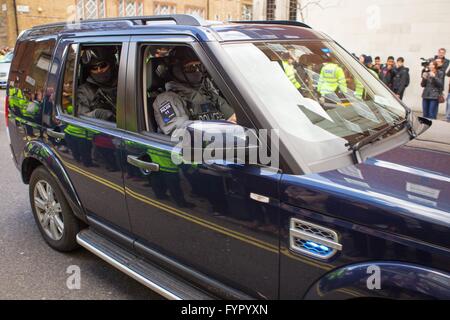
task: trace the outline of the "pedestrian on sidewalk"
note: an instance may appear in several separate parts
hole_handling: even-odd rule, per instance
[[[392,91],[393,87],[394,69],[395,65],[395,60],[393,56],[389,56],[386,63],[385,67],[383,67],[380,73],[380,80],[382,80]]]
[[[446,53],[446,49],[445,48],[441,48],[438,50],[438,54],[435,57],[435,59],[442,59],[443,64],[442,66],[443,71],[444,69],[444,73],[446,72],[450,64],[450,60],[445,57]]]
[[[424,88],[422,96],[423,100],[423,117],[431,119],[435,119],[437,118],[439,103],[439,97],[442,93],[444,84],[443,85],[441,72],[443,72],[442,70],[438,70],[438,66],[435,60],[429,63],[428,69],[422,74],[422,79],[421,86]]]
[[[447,98],[446,113],[446,118],[447,122],[450,122],[450,84],[449,82],[449,86]],[[450,69],[449,69],[446,75],[448,76],[446,77],[450,77]]]
[[[393,90],[397,97],[402,100],[406,87],[408,87],[409,83],[410,83],[409,68],[405,67],[404,64],[404,58],[400,56],[397,60],[397,65],[395,69],[394,68]]]

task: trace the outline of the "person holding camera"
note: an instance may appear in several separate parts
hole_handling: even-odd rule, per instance
[[[434,60],[429,63],[429,64],[422,74],[422,78],[421,85],[424,88],[422,96],[423,100],[423,117],[431,119],[436,119],[438,111],[439,103],[439,98],[442,93],[444,84],[442,80],[443,78],[442,73],[442,69],[439,70],[437,62]]]
[[[446,113],[446,118],[447,122],[450,122],[450,82],[449,84],[448,94],[447,96]],[[450,77],[450,69],[449,69],[446,75],[448,76],[446,77]]]

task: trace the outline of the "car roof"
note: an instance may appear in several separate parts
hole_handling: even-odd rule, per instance
[[[204,20],[191,15],[180,14],[165,15],[101,19],[93,20],[86,20],[75,22],[56,23],[37,26],[25,31],[20,37],[22,39],[53,36],[57,35],[62,37],[85,36],[114,35],[123,35],[130,34],[131,28],[133,35],[146,34],[175,34],[190,35],[201,41],[216,41],[267,40],[281,39],[285,40],[306,39],[314,39],[325,38],[321,33],[313,30],[304,23],[293,21],[236,21],[224,23]]]

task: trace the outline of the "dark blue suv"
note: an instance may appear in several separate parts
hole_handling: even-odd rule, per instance
[[[450,299],[450,126],[446,123],[416,117],[378,78],[329,37],[300,23],[283,21],[204,22],[186,14],[88,21],[37,26],[20,34],[15,49],[7,87],[6,116],[13,158],[29,191],[31,207],[38,226],[46,242],[57,251],[69,251],[82,246],[168,299],[348,299],[356,297]],[[211,159],[187,161],[192,152],[206,152],[212,143],[216,146]],[[217,145],[218,134],[227,141]],[[200,143],[187,140],[200,136]]]

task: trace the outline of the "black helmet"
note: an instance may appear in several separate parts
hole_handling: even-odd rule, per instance
[[[115,47],[106,46],[104,47],[88,47],[83,50],[81,56],[81,61],[84,65],[91,66],[95,66],[105,62],[111,65],[115,63],[116,59],[115,57],[116,51]]]
[[[176,80],[190,85],[195,87],[201,85],[206,73],[206,71],[203,65],[192,49],[184,47],[178,47],[173,57],[172,64],[172,74]]]

